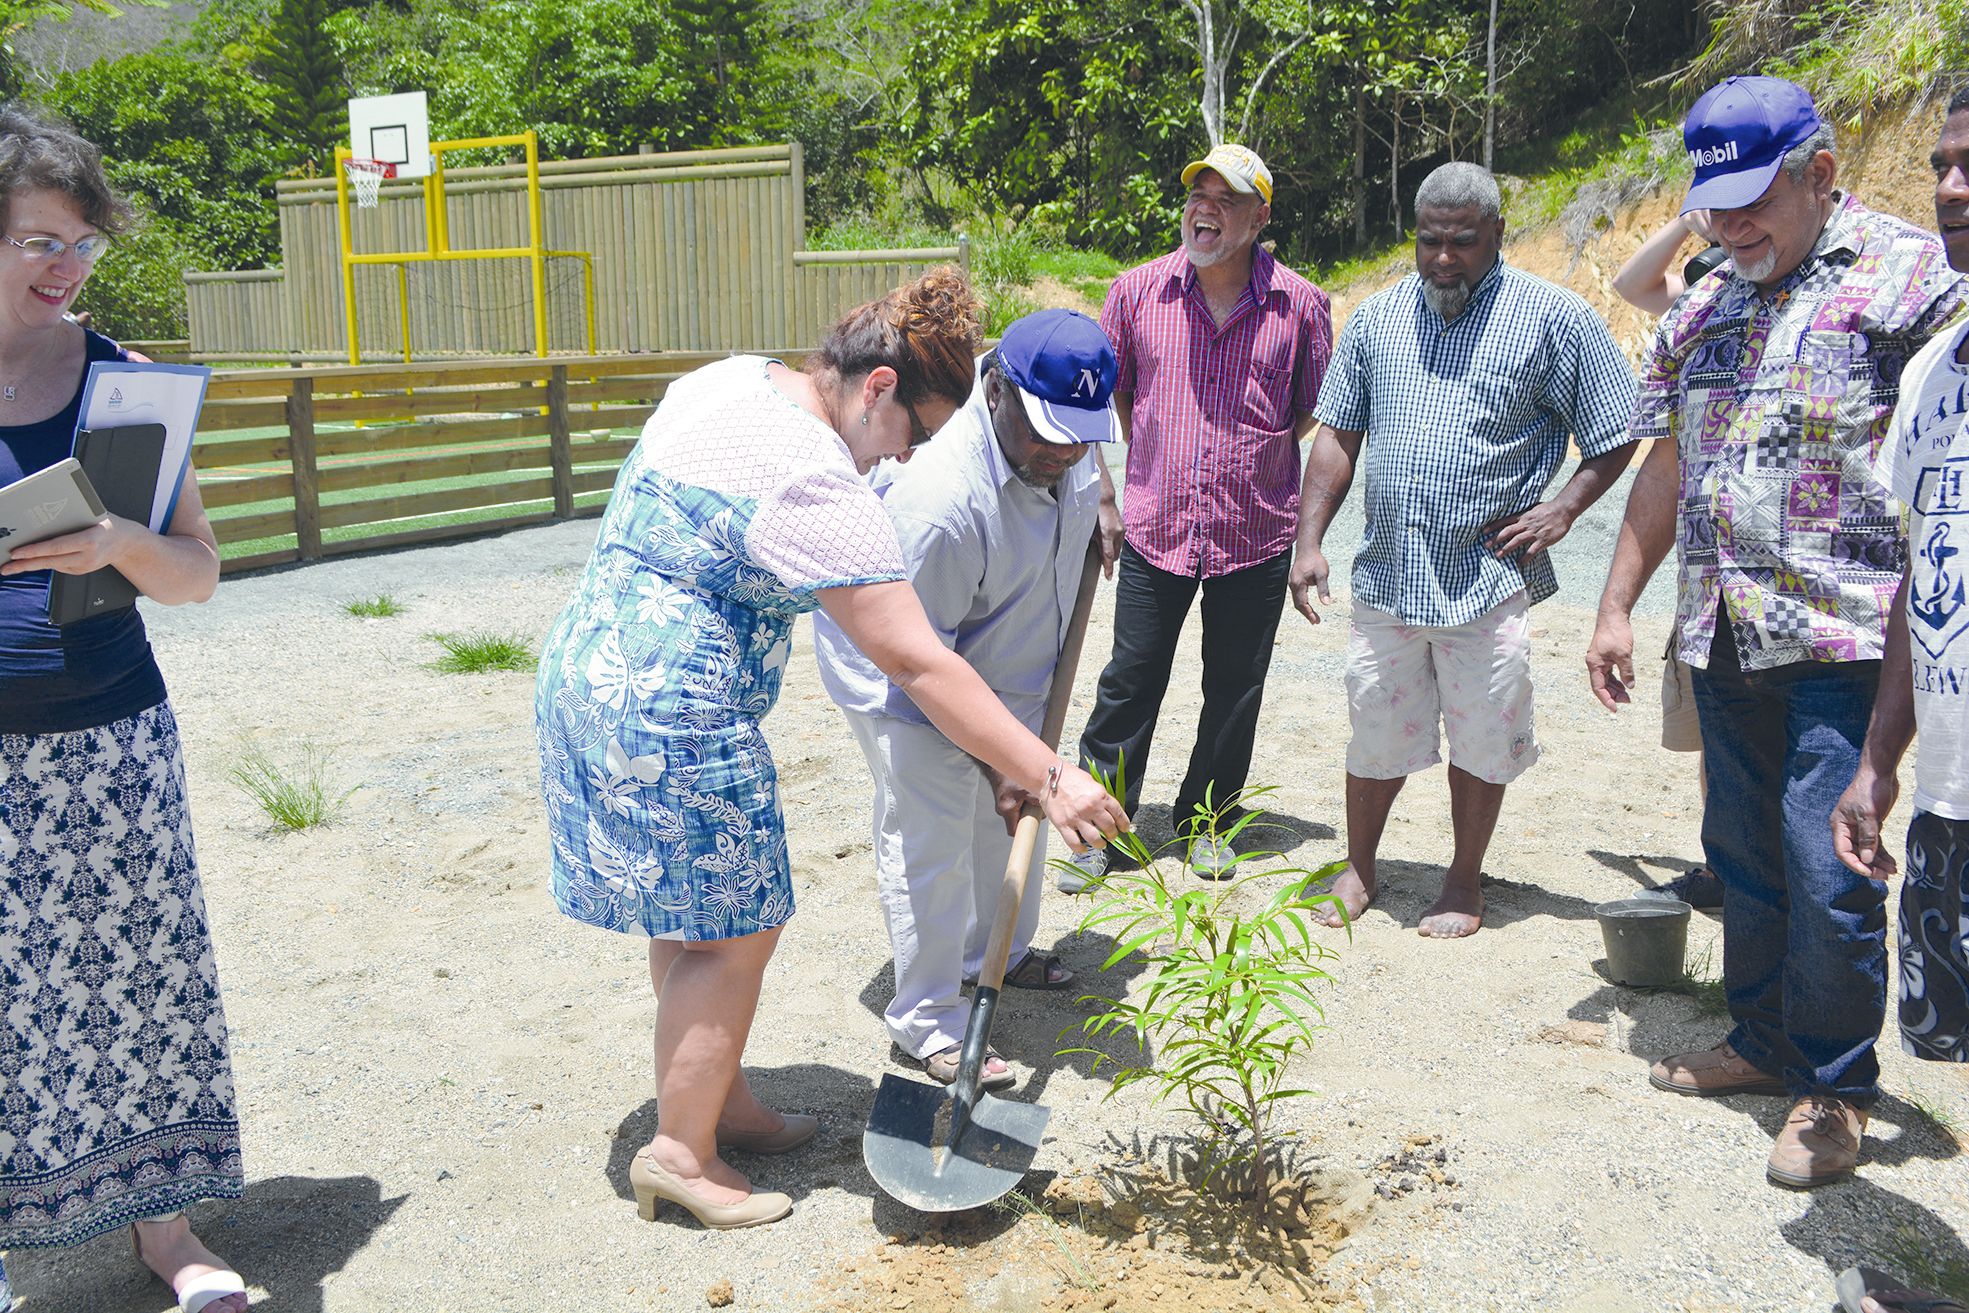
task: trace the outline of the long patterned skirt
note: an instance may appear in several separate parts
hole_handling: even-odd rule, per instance
[[[241,1197],[243,1176],[226,1029],[194,852],[176,721],[167,702],[101,728],[62,734],[0,736],[0,1071],[0,1249],[65,1245],[205,1199]]]

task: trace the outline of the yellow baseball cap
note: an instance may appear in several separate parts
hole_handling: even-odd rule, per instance
[[[1272,173],[1256,153],[1241,145],[1226,143],[1213,147],[1203,159],[1187,165],[1181,175],[1182,185],[1189,186],[1197,174],[1206,169],[1216,171],[1234,191],[1246,194],[1256,193],[1269,205],[1273,195]]]

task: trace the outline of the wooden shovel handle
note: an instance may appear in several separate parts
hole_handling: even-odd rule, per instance
[[[1001,989],[1012,937],[1044,814],[1030,801],[1021,810],[980,977],[980,988],[996,992]],[[1040,735],[1047,748],[1056,750],[1062,733],[1103,563],[1098,534],[1090,543],[1077,594],[1051,684]]]

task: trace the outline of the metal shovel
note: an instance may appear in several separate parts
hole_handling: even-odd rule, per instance
[[[864,1136],[864,1160],[876,1183],[899,1202],[923,1212],[951,1212],[985,1205],[1012,1190],[1030,1169],[1051,1112],[1047,1107],[1001,1099],[980,1089],[992,1021],[1002,986],[1011,940],[1043,817],[1037,806],[1029,802],[1021,811],[964,1040],[956,1080],[948,1087],[884,1073]],[[1098,537],[1090,546],[1075,604],[1054,674],[1041,731],[1046,746],[1057,749],[1102,565]]]

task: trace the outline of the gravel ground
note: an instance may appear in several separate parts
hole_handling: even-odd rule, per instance
[[[547,899],[527,675],[445,676],[428,669],[432,633],[484,629],[539,639],[562,604],[595,533],[589,521],[229,581],[209,606],[147,613],[184,728],[202,862],[234,1039],[250,1184],[245,1202],[202,1211],[200,1228],[277,1310],[704,1308],[707,1288],[729,1280],[735,1309],[811,1309],[890,1237],[920,1232],[923,1221],[879,1195],[860,1163],[860,1128],[889,1055],[879,1019],[889,981],[868,856],[866,778],[848,732],[820,691],[804,642],[768,731],[782,770],[800,904],[771,973],[748,1058],[766,1098],[823,1114],[825,1132],[809,1151],[738,1165],[798,1201],[787,1222],[731,1235],[636,1219],[625,1180],[629,1155],[654,1127],[642,945],[565,921]],[[1299,1079],[1322,1093],[1288,1110],[1302,1167],[1352,1184],[1356,1230],[1324,1276],[1333,1300],[1375,1309],[1826,1309],[1839,1267],[1896,1251],[1969,1266],[1959,1231],[1969,1211],[1957,1150],[1915,1103],[1969,1126],[1969,1082],[1886,1051],[1886,1088],[1857,1181],[1804,1196],[1768,1187],[1762,1174],[1781,1099],[1679,1100],[1646,1087],[1645,1060],[1716,1039],[1722,1026],[1687,997],[1617,988],[1602,978],[1592,904],[1676,873],[1698,853],[1692,759],[1662,753],[1651,699],[1612,720],[1587,697],[1580,661],[1624,492],[1617,491],[1559,547],[1562,595],[1534,612],[1542,762],[1511,790],[1491,855],[1488,926],[1472,941],[1438,944],[1413,933],[1449,852],[1444,771],[1425,772],[1399,803],[1385,843],[1386,894],[1339,947],[1323,1039]],[[1335,859],[1346,716],[1339,679],[1345,625],[1309,627],[1288,614],[1276,658],[1253,779],[1277,784],[1278,842],[1304,867]],[[1053,1108],[1038,1169],[1067,1178],[1181,1145],[1186,1119],[1129,1093],[1107,1104],[1084,1062],[1048,1056],[1078,1007],[1059,995],[1014,994],[1001,1012],[1001,1047],[1034,1068],[1022,1094]],[[154,1313],[170,1300],[112,1235],[74,1250],[8,1256],[27,1310]],[[276,834],[226,776],[248,742],[290,762],[312,744],[350,797],[338,822],[303,834]],[[1198,702],[1193,642],[1173,682],[1142,822],[1161,830]],[[1005,1278],[1024,1256],[984,1242],[943,1252],[979,1283],[968,1308],[1040,1308],[1052,1299],[1050,1277]],[[1072,933],[1081,906],[1051,894],[1041,932],[1088,974],[1104,945]],[[1075,708],[1083,716],[1111,636],[1103,593]],[[407,606],[398,619],[357,621],[339,603],[384,592]],[[1659,583],[1644,603],[1643,646],[1660,642],[1670,595]],[[1715,954],[1716,923],[1697,918],[1691,955]],[[1118,1308],[1162,1307],[1133,1284],[1114,1287]],[[1112,993],[1127,987],[1127,967],[1092,982]]]

